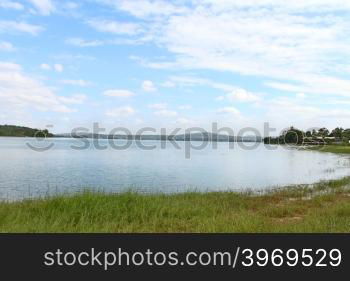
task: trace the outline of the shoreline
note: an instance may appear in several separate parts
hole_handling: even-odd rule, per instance
[[[79,232],[126,233],[130,232],[145,233],[181,232],[185,233],[192,232],[209,233],[238,232],[260,233],[269,232],[350,232],[350,176],[339,180],[326,181],[311,185],[304,185],[280,188],[260,195],[251,193],[223,192],[197,193],[192,192],[172,195],[160,194],[156,195],[139,194],[130,192],[119,194],[110,194],[86,192],[69,196],[56,196],[51,198],[26,200],[19,202],[0,203],[0,232],[29,232],[39,233],[48,232],[71,233]]]
[[[315,151],[332,153],[341,154],[350,154],[350,145],[320,145],[322,146],[317,146],[305,147],[304,149],[306,150]]]

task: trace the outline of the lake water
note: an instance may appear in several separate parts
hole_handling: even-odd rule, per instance
[[[201,149],[190,149],[190,157],[186,157],[186,142],[177,142],[181,149],[177,149],[169,143],[157,141],[143,141],[144,145],[157,147],[151,150],[142,149],[133,141],[129,148],[122,150],[117,150],[109,146],[103,150],[98,149],[91,144],[93,140],[89,140],[89,147],[83,150],[72,149],[72,145],[82,147],[82,140],[74,139],[51,139],[40,142],[40,147],[45,147],[50,144],[54,145],[50,150],[43,152],[34,151],[28,147],[27,143],[38,147],[38,143],[35,139],[25,138],[0,138],[0,199],[14,200],[32,197],[43,196],[60,192],[75,192],[87,188],[109,192],[118,192],[128,190],[136,190],[140,192],[155,192],[172,193],[193,190],[199,191],[258,190],[289,185],[314,183],[322,180],[335,179],[350,175],[350,158],[346,156],[278,147],[274,150],[268,149],[261,143],[257,148],[248,150],[235,143],[233,150],[228,143],[217,143],[217,148],[213,148],[213,143],[208,143]],[[100,145],[108,144],[108,140],[99,140]],[[120,146],[127,141],[113,141]],[[202,143],[191,143],[196,146]]]

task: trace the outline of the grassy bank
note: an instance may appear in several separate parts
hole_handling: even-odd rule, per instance
[[[131,193],[115,194],[84,193],[79,195],[57,197],[49,199],[31,200],[14,203],[0,203],[0,232],[7,232],[350,232],[350,177],[340,180],[320,183],[313,186],[301,186],[282,189],[262,195],[219,192],[215,193],[189,193],[174,195],[143,195]]]
[[[324,152],[338,153],[345,154],[350,154],[350,145],[325,145],[323,146],[315,146],[309,147],[306,149],[313,150]]]

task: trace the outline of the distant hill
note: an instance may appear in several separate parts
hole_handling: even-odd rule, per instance
[[[249,136],[233,136],[229,135],[217,134],[205,132],[201,133],[197,133],[187,134],[178,135],[174,136],[174,139],[180,141],[190,141],[188,140],[197,141],[203,141],[224,142],[261,142],[261,137]]]
[[[217,134],[202,132],[204,133],[197,133],[177,135],[111,135],[101,134],[83,133],[72,136],[71,134],[56,134],[55,137],[62,137],[85,138],[108,139],[122,139],[127,140],[125,139],[138,140],[164,140],[187,141],[202,141],[225,142],[260,142],[262,141],[261,137],[248,136],[238,137],[226,135]]]
[[[13,137],[41,137],[39,136],[53,137],[53,134],[49,133],[48,130],[42,130],[25,127],[16,126],[12,125],[0,125],[0,136]]]

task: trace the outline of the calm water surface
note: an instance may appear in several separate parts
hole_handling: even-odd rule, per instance
[[[30,197],[43,196],[60,192],[75,192],[87,188],[97,189],[109,192],[118,192],[132,189],[143,192],[158,192],[171,193],[191,190],[204,191],[240,190],[249,189],[256,190],[289,185],[314,183],[322,180],[339,178],[350,175],[350,160],[349,156],[292,149],[288,149],[281,147],[275,150],[269,150],[261,143],[258,148],[251,150],[242,149],[236,142],[234,149],[229,149],[229,143],[218,143],[217,149],[213,148],[211,143],[201,150],[190,150],[191,158],[185,159],[185,142],[179,142],[181,149],[175,149],[169,142],[166,149],[161,149],[161,141],[143,141],[147,145],[154,145],[158,148],[151,150],[143,150],[134,143],[126,150],[116,150],[110,147],[105,150],[98,150],[91,145],[87,150],[73,150],[71,145],[82,147],[82,140],[72,139],[53,139],[45,141],[41,145],[47,145],[47,141],[53,142],[55,147],[45,152],[37,152],[30,149],[25,143],[38,144],[34,139],[26,138],[0,138],[0,199],[16,200]],[[108,144],[107,140],[99,140],[99,144]]]

